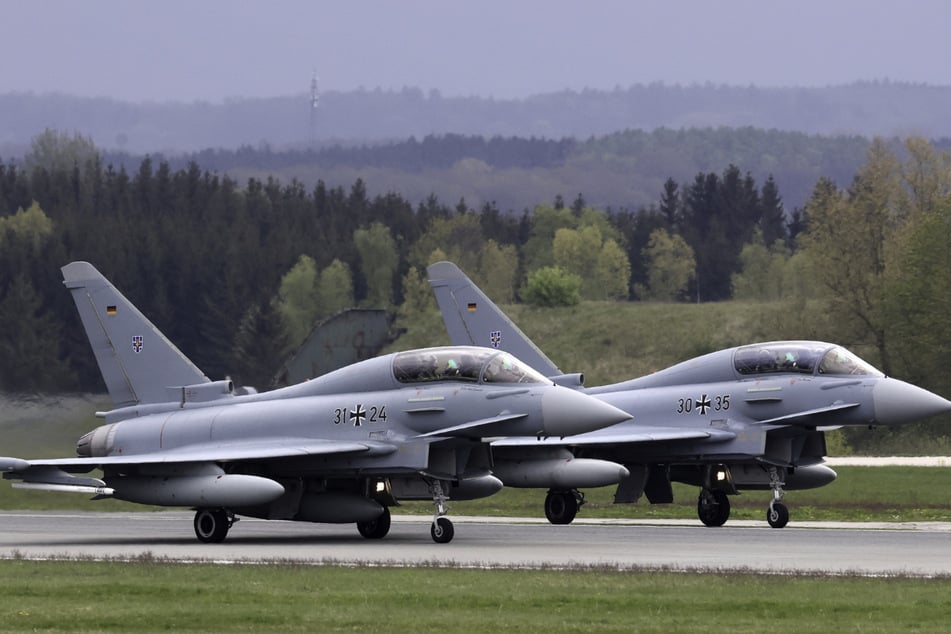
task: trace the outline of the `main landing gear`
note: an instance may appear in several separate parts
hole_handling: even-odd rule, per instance
[[[721,490],[712,490],[704,488],[701,491],[699,496],[697,510],[699,518],[703,524],[709,527],[719,527],[724,525],[729,518],[731,510],[729,498],[725,492]]]
[[[583,493],[576,489],[566,490],[558,490],[552,489],[547,492],[545,503],[545,511],[546,517],[551,524],[560,525],[570,524],[574,519],[578,511],[585,501]]]
[[[381,539],[387,535],[391,526],[391,515],[388,507],[384,506],[382,514],[375,519],[367,521],[360,521],[356,523],[358,531],[364,538],[371,539]]]
[[[435,543],[448,543],[454,538],[454,528],[453,523],[449,519],[445,517],[446,511],[445,503],[447,498],[443,490],[441,481],[435,478],[430,484],[434,502],[436,503],[437,509],[431,528],[431,536]]]
[[[229,530],[237,520],[232,512],[225,509],[211,509],[205,508],[197,510],[194,520],[194,529],[198,540],[204,543],[222,543],[226,537]]]

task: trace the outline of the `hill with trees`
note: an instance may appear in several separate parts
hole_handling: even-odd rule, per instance
[[[951,137],[951,123],[945,114],[951,109],[951,87],[883,81],[859,82],[841,86],[772,88],[707,84],[682,85],[657,83],[619,87],[611,91],[569,90],[509,100],[473,96],[451,97],[410,87],[397,90],[324,91],[312,128],[310,96],[304,92],[306,77],[299,95],[261,99],[231,99],[221,103],[131,103],[102,98],[80,98],[60,94],[0,93],[0,154],[9,155],[11,147],[26,148],[32,138],[48,127],[85,134],[101,148],[140,154],[192,152],[210,148],[270,145],[282,149],[341,143],[346,145],[447,134],[490,137],[589,138],[628,129],[760,128],[826,135]]]

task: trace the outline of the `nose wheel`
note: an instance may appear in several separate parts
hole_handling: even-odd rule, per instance
[[[445,517],[446,511],[445,503],[447,499],[444,493],[440,479],[435,479],[431,481],[430,486],[437,509],[431,528],[431,536],[434,542],[439,543],[448,543],[454,538],[454,527],[452,521]]]
[[[782,528],[787,525],[789,518],[789,512],[786,506],[779,502],[774,501],[770,505],[767,511],[767,523],[773,528]]]
[[[773,492],[773,499],[770,503],[766,515],[768,524],[773,528],[783,528],[788,524],[789,518],[789,512],[787,507],[781,501],[784,494],[784,483],[782,475],[779,468],[771,466],[769,470],[770,486]]]
[[[431,536],[435,543],[447,543],[451,541],[454,535],[454,527],[452,522],[446,517],[437,517],[434,521],[431,527]]]

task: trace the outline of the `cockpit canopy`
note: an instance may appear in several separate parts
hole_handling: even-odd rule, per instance
[[[396,354],[393,363],[394,377],[401,383],[422,383],[438,381],[456,381],[478,383],[551,383],[546,378],[508,353],[487,348],[473,347],[444,347],[409,351]]]
[[[738,348],[734,355],[735,370],[742,375],[749,375],[769,373],[792,373],[830,375],[851,375],[884,376],[881,372],[844,348],[815,342],[779,342],[772,344],[758,344]]]

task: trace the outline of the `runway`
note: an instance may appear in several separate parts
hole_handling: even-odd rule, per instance
[[[448,566],[491,568],[555,568],[666,569],[682,571],[751,571],[768,573],[951,576],[951,523],[889,524],[791,523],[786,529],[771,529],[761,522],[733,522],[721,528],[706,528],[695,522],[654,522],[615,520],[578,520],[569,526],[556,526],[534,519],[453,517],[456,538],[449,544],[436,544],[429,537],[429,517],[395,516],[390,534],[382,540],[365,540],[352,524],[332,525],[243,519],[235,524],[224,544],[202,544],[194,537],[191,511],[148,513],[38,512],[0,512],[0,558],[166,559],[176,561],[251,562],[290,561],[308,564]]]

